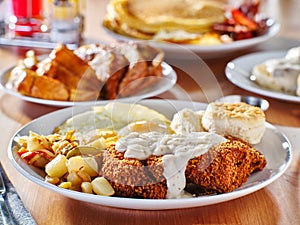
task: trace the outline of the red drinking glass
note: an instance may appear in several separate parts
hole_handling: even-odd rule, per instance
[[[12,0],[12,6],[14,15],[18,18],[42,18],[43,16],[43,0]]]
[[[43,1],[45,0],[11,0],[12,2],[12,6],[13,16],[16,18],[14,23],[13,30],[14,34],[18,36],[31,36],[35,33],[41,32],[40,28],[43,23]]]

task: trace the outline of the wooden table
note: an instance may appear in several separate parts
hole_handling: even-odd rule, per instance
[[[265,98],[270,102],[270,108],[266,113],[268,122],[278,125],[278,129],[283,131],[291,141],[293,148],[293,160],[289,168],[284,175],[270,185],[254,193],[235,200],[213,205],[186,209],[155,211],[134,210],[113,208],[82,202],[64,197],[41,187],[19,174],[9,161],[7,154],[7,147],[11,137],[21,126],[43,114],[59,109],[59,108],[30,103],[4,93],[0,91],[0,128],[1,132],[0,143],[1,148],[0,155],[1,162],[8,175],[25,205],[31,213],[38,224],[87,224],[185,224],[272,224],[300,224],[300,137],[300,104],[269,98]],[[237,56],[251,52],[267,50],[287,49],[294,46],[300,45],[300,29],[299,20],[300,2],[293,0],[282,1],[278,0],[263,1],[265,13],[281,23],[281,31],[276,38],[254,48],[217,59],[207,59],[201,70],[202,74],[198,78],[196,74],[199,64],[195,65],[175,58],[166,59],[168,63],[175,67],[178,74],[178,81],[175,87],[188,95],[181,95],[182,98],[188,98],[195,101],[208,102],[226,94],[240,94],[257,95],[236,87],[228,81],[224,74],[224,70],[226,63]],[[107,41],[115,41],[100,28],[102,17],[105,11],[106,1],[88,0],[86,7],[86,37]],[[5,69],[16,64],[17,60],[23,57],[26,49],[19,47],[0,46],[0,70]],[[159,98],[178,98],[177,92],[173,90],[157,96]],[[181,70],[188,65],[190,70],[189,74]],[[47,53],[49,50],[36,49],[41,54]]]

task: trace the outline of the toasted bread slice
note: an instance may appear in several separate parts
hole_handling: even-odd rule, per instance
[[[35,71],[30,70],[26,70],[26,75],[23,80],[19,83],[17,89],[21,94],[38,98],[46,99],[50,100],[68,100],[69,96],[69,93],[67,89],[63,83],[50,77],[44,76],[38,76]]]
[[[51,65],[48,72],[45,72],[50,76],[56,79],[60,80],[67,86],[73,89],[78,89],[76,88],[91,90],[99,92],[100,87],[102,85],[100,81],[97,77],[95,71],[85,62],[64,45],[60,45],[54,49],[50,56],[51,60]]]

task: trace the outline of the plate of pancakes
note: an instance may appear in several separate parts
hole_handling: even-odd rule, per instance
[[[118,40],[125,41],[146,41],[157,47],[161,48],[166,52],[168,57],[178,58],[183,53],[195,52],[200,56],[204,58],[214,58],[223,56],[236,51],[249,48],[262,43],[274,37],[280,31],[280,25],[275,21],[269,18],[264,18],[260,12],[259,7],[259,3],[250,4],[246,3],[236,6],[230,6],[222,1],[197,1],[193,0],[187,1],[180,0],[172,1],[167,0],[159,1],[152,0],[146,2],[134,0],[111,0],[107,6],[107,12],[103,22],[103,26],[107,32]]]

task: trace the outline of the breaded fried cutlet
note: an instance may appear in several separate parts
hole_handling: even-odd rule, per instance
[[[198,185],[203,189],[209,192],[223,193],[230,192],[239,187],[246,182],[249,176],[255,171],[263,170],[266,165],[266,160],[263,154],[247,143],[239,139],[231,137],[228,137],[228,141],[223,143],[217,148],[213,148],[205,154],[190,160],[186,169],[186,175],[187,183],[193,183]]]
[[[123,153],[116,151],[114,143],[104,152],[103,159],[103,163],[101,175],[105,177],[111,184],[115,191],[115,196],[125,197],[155,199],[162,199],[166,198],[167,192],[167,188],[166,181],[163,175],[163,170],[161,156],[152,156],[145,160],[141,161],[137,159],[125,158]]]
[[[229,137],[227,141],[215,148],[211,148],[209,151],[202,155],[189,160],[185,172],[186,180],[187,184],[194,184],[200,188],[205,192],[223,193],[232,191],[242,185],[254,171],[261,170],[266,166],[266,159],[260,152],[245,142],[239,139]],[[118,152],[113,143],[104,154],[103,165],[101,175],[108,179],[115,191],[115,196],[136,198],[157,199],[162,199],[166,198],[168,190],[166,179],[163,175],[164,169],[162,163],[162,156],[151,156],[145,160],[141,160],[124,157],[124,152]]]

